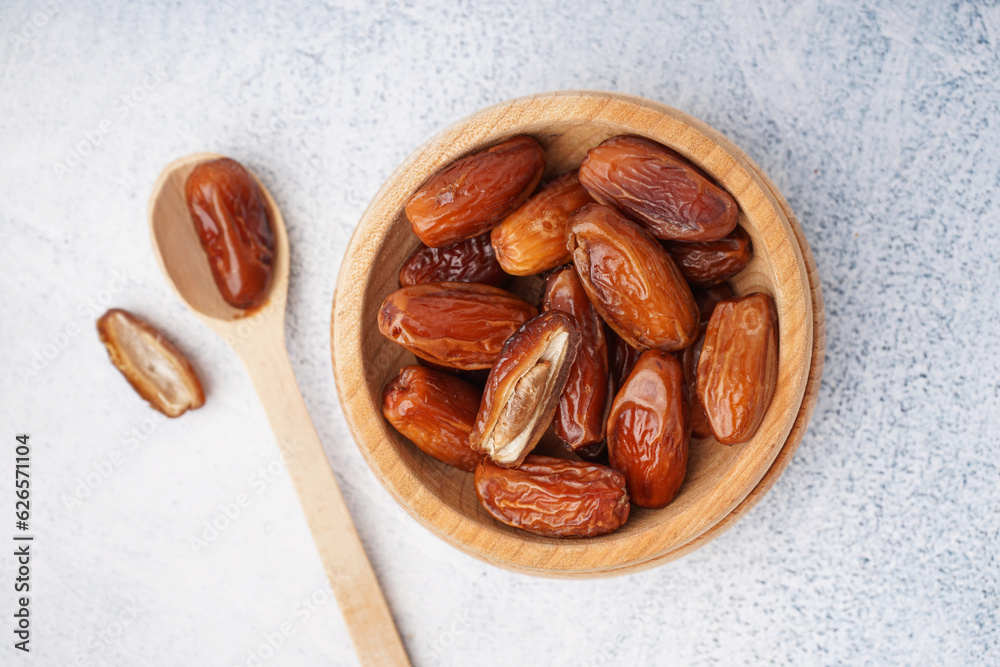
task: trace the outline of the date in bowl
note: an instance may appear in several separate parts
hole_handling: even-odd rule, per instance
[[[739,148],[707,124],[667,106],[636,97],[610,93],[567,91],[516,99],[482,111],[443,130],[411,155],[382,186],[357,226],[342,265],[335,296],[331,326],[332,357],[340,402],[358,446],[377,478],[410,514],[439,537],[480,559],[514,571],[549,577],[601,577],[641,570],[667,562],[706,544],[746,513],[784,471],[804,433],[816,399],[822,367],[825,332],[821,293],[811,253],[786,202],[759,168]],[[730,448],[709,439],[692,441],[686,479],[677,498],[662,510],[633,508],[628,522],[614,533],[584,539],[553,539],[530,534],[499,523],[477,501],[472,475],[427,457],[388,424],[381,412],[382,390],[402,366],[415,362],[411,354],[378,333],[377,315],[384,298],[397,289],[399,267],[419,243],[403,211],[407,200],[430,176],[454,160],[519,134],[533,135],[547,152],[546,179],[578,167],[589,149],[615,134],[640,135],[668,146],[693,162],[736,198],[740,208],[739,223],[752,239],[754,255],[749,265],[729,283],[738,296],[762,290],[774,296],[779,322],[778,385],[763,421],[751,441]]]

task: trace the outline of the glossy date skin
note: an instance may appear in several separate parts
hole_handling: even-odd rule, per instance
[[[378,317],[379,330],[385,336],[423,359],[438,365],[460,370],[484,369],[492,366],[508,337],[523,324],[537,315],[537,309],[522,299],[500,288],[480,284],[443,282],[417,285],[403,288],[389,295],[382,304]]]
[[[474,426],[469,439],[472,449],[487,455],[497,464],[506,467],[517,467],[536,445],[551,422],[566,385],[570,369],[580,346],[580,334],[571,316],[561,311],[550,311],[541,314],[524,325],[507,340],[489,375]]]
[[[645,231],[609,206],[590,204],[577,211],[567,228],[567,246],[571,250],[576,270],[591,302],[604,320],[622,339],[635,348],[656,348],[671,352],[689,346],[697,336],[698,310],[690,288],[664,248]]]
[[[441,247],[479,235],[489,230],[505,216],[526,201],[541,180],[546,164],[545,152],[533,137],[518,135],[508,140],[454,162],[430,178],[410,199],[405,206],[405,212],[414,232],[429,247]]]
[[[256,180],[237,162],[227,157],[198,164],[189,175],[185,184],[185,192],[188,208],[200,242],[207,256],[214,279],[224,300],[235,308],[254,309],[265,301],[272,278],[275,253],[275,239],[267,206]]]
[[[403,368],[384,390],[382,406],[383,414],[393,427],[425,453],[447,464],[472,473],[482,456],[472,450],[469,444],[469,437],[481,399],[481,390],[449,374],[416,365],[411,365]]]
[[[694,295],[700,311],[699,335],[694,344],[681,352],[680,360],[684,370],[686,383],[691,399],[691,411],[692,436],[699,439],[710,437],[712,433],[703,407],[696,391],[698,361],[704,341],[707,325],[716,304],[723,300],[733,298],[734,293],[727,283],[721,283],[711,287],[693,290]]]
[[[778,366],[778,321],[773,299],[765,293],[755,293],[744,297],[724,300],[716,305],[708,325],[698,363],[697,376],[697,392],[705,411],[712,433],[720,443],[730,445],[745,442],[751,439],[762,421],[775,390]]]
[[[712,182],[701,170],[674,151],[651,140],[635,136],[619,136],[610,138],[588,152],[580,167],[580,181],[598,202],[615,205],[643,226],[656,238],[684,241],[709,241],[723,238],[735,228],[738,215],[738,205],[730,194]]]
[[[541,273],[572,261],[566,246],[565,233],[567,221],[574,212],[583,206],[594,201],[580,183],[576,171],[567,173],[548,183],[537,193],[494,228],[491,234],[492,244],[500,264],[507,273],[521,276]]]
[[[690,411],[681,364],[673,355],[659,350],[648,350],[641,355],[615,399],[608,422],[608,448],[610,466],[624,474],[632,503],[638,507],[657,508],[665,506],[676,497],[686,475],[690,432]]]
[[[488,233],[436,249],[421,243],[404,263],[399,275],[399,282],[402,287],[433,282],[462,282],[486,284],[501,287],[511,278],[501,267],[498,262]]]
[[[608,349],[603,322],[592,305],[573,267],[565,267],[552,273],[547,279],[544,287],[542,311],[561,311],[573,317],[580,333],[581,342],[576,357],[570,369],[565,388],[561,394],[554,418],[555,433],[570,449],[575,451],[603,441],[605,433],[605,424],[612,397],[608,359]]]
[[[720,240],[694,243],[672,242],[663,244],[688,282],[694,286],[708,287],[728,280],[742,271],[752,258],[752,248],[749,235],[738,225],[729,235]]]
[[[490,514],[503,523],[541,536],[567,538],[591,537],[612,532],[624,524],[628,517],[630,506],[623,475],[603,465],[531,455],[517,468],[502,468],[485,458],[475,470],[475,487],[480,503]]]

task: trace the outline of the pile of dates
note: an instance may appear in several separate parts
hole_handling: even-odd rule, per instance
[[[385,387],[382,408],[387,421],[427,455],[474,474],[477,497],[489,514],[508,525],[549,537],[590,537],[614,531],[628,519],[630,505],[659,509],[675,499],[685,479],[691,435],[729,445],[749,441],[761,422],[774,391],[777,371],[777,316],[772,297],[760,292],[737,298],[725,282],[743,270],[752,257],[751,238],[737,223],[739,208],[734,198],[676,152],[643,137],[616,136],[591,149],[578,169],[541,184],[547,157],[537,140],[523,134],[456,161],[430,178],[406,203],[405,213],[421,243],[398,274],[401,288],[386,298],[377,317],[380,333],[413,353],[421,364],[407,366]],[[537,305],[503,288],[515,276],[540,276],[545,282]],[[532,453],[550,426],[567,451],[551,457]]]

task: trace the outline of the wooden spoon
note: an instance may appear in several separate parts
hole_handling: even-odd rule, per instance
[[[198,152],[169,163],[155,183],[149,203],[150,228],[155,255],[170,284],[203,321],[230,344],[246,365],[270,422],[329,579],[362,665],[410,665],[383,595],[354,526],[332,470],[295,379],[285,345],[284,320],[289,270],[288,238],[281,213],[267,189],[256,179],[268,205],[276,243],[274,272],[267,302],[251,315],[228,304],[221,297],[188,211],[183,185],[196,164],[223,156]]]

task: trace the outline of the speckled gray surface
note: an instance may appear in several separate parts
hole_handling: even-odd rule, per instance
[[[158,8],[122,3],[13,0],[0,8],[0,393],[1,439],[27,429],[34,445],[33,663],[48,665],[352,665],[356,661],[254,391],[233,353],[180,305],[163,280],[151,254],[145,220],[146,196],[159,169],[175,157],[197,150],[216,150],[246,162],[266,180],[285,214],[294,250],[287,336],[296,374],[416,665],[999,664],[998,581],[1000,382],[1000,10],[996,3],[755,2],[727,4],[437,3],[176,2]],[[723,537],[682,560],[639,575],[600,581],[549,581],[504,573],[442,544],[397,508],[366,467],[348,433],[337,402],[328,353],[329,310],[337,269],[354,225],[380,184],[409,152],[446,124],[507,97],[565,88],[609,89],[661,100],[706,120],[737,142],[770,174],[798,214],[818,261],[828,312],[826,373],[812,426],[790,468],[760,505]],[[156,421],[107,362],[92,327],[96,311],[110,304],[134,309],[165,328],[203,369],[208,406],[177,421]],[[29,662],[11,648],[13,558],[6,545],[0,549],[0,663]],[[13,531],[10,446],[0,461],[0,542]],[[246,506],[215,536],[204,529],[243,494]]]

